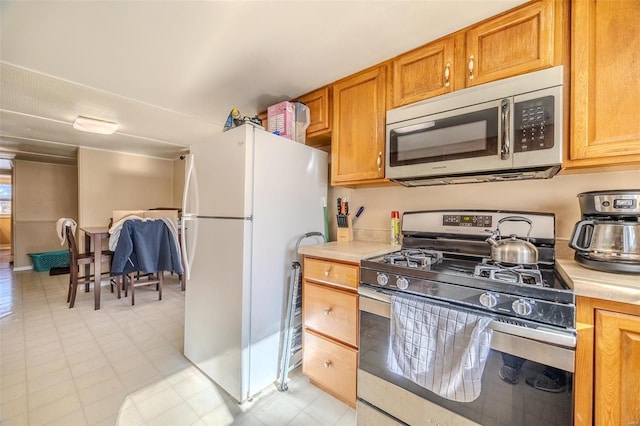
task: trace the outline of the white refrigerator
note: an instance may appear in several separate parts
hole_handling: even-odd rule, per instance
[[[285,317],[288,282],[296,241],[307,232],[324,230],[323,201],[327,199],[328,157],[327,153],[261,130],[249,125],[243,125],[218,135],[208,142],[191,146],[191,153],[187,157],[182,222],[182,233],[186,275],[184,353],[195,365],[239,402],[243,402],[273,383],[278,376],[281,336]]]

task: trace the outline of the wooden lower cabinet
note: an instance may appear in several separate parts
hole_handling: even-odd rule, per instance
[[[353,320],[354,312],[357,312],[358,300],[358,295],[353,293],[336,290],[323,285],[307,282],[304,288],[305,296],[305,326],[345,343],[353,346],[357,346],[358,335],[357,322]]]
[[[354,408],[356,404],[356,380],[358,353],[359,327],[357,286],[359,282],[359,265],[309,257],[305,257],[303,268],[302,307],[303,329],[303,374],[309,377],[312,383]]]
[[[578,341],[576,353],[575,394],[575,425],[640,425],[640,305],[625,304],[590,298],[579,297],[577,301]]]
[[[307,328],[304,332],[303,372],[314,384],[342,401],[355,408],[356,392],[357,358],[358,354],[356,349],[315,333]]]

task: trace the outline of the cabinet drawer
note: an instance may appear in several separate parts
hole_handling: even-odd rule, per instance
[[[319,386],[346,403],[355,407],[356,393],[357,350],[347,347],[305,330],[304,334],[303,373]]]
[[[304,258],[304,275],[305,279],[340,285],[357,289],[359,284],[359,266],[337,263],[329,261],[310,258]]]
[[[322,285],[304,281],[303,290],[303,318],[304,326],[356,347],[358,343],[358,295]]]

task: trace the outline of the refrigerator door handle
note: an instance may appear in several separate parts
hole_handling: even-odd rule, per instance
[[[192,215],[197,215],[199,207],[199,200],[198,189],[197,172],[195,167],[194,154],[188,154],[186,160],[187,160],[186,167],[186,173],[182,205],[182,214],[187,216]],[[194,202],[193,209],[192,211],[188,209],[188,202],[191,198],[193,192]],[[191,189],[191,183],[192,179],[194,186],[193,191]]]
[[[197,234],[197,229],[191,235],[193,251],[190,255],[189,251],[189,246],[187,245],[186,234],[186,222],[189,221],[193,222],[193,226],[197,228],[197,222],[198,219],[192,216],[183,216],[181,222],[181,242],[183,249],[185,276],[186,281],[190,280],[191,271],[196,252]]]
[[[185,184],[183,194],[181,228],[181,242],[183,249],[184,261],[186,280],[190,280],[191,268],[193,261],[193,255],[195,255],[195,239],[197,238],[197,234],[193,233],[194,252],[190,257],[186,239],[186,221],[195,219],[192,216],[197,213],[198,200],[197,179],[195,171],[194,158],[193,154],[187,155]],[[194,192],[195,196],[195,211],[188,211],[188,203],[191,193],[191,182],[192,178],[196,187]]]

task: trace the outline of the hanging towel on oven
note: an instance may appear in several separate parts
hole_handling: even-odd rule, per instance
[[[460,402],[469,402],[474,400],[480,395],[482,374],[490,348],[492,331],[488,326],[492,319],[465,311],[429,303],[417,298],[392,296],[391,303],[390,341],[387,362],[387,366],[390,371],[403,376],[444,398]]]

